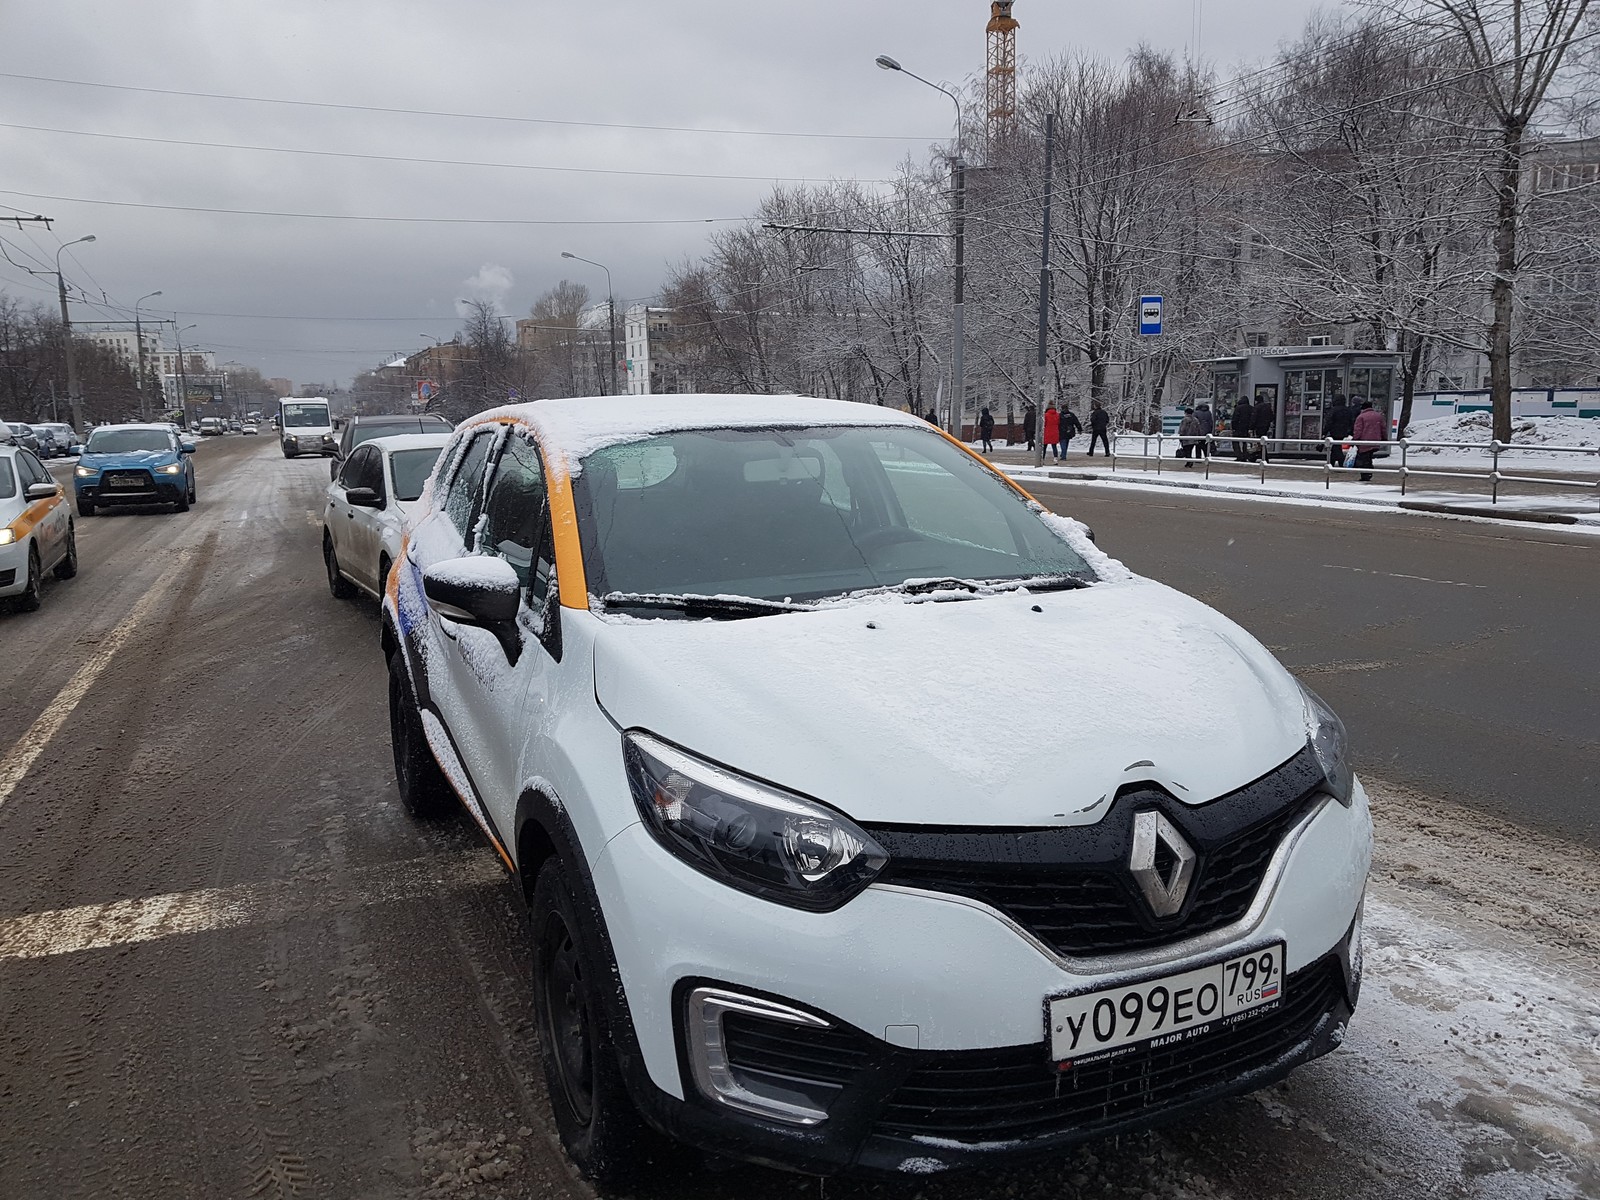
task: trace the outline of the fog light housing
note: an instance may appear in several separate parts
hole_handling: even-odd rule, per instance
[[[1355,1008],[1360,992],[1363,967],[1363,951],[1362,947],[1364,904],[1363,898],[1345,938],[1340,947],[1340,958],[1344,973],[1347,996],[1351,1009]]]
[[[802,1080],[782,1080],[741,1070],[730,1059],[722,1019],[733,1012],[764,1020],[817,1029],[831,1028],[829,1022],[814,1014],[773,1001],[711,987],[697,987],[689,993],[686,1003],[684,1031],[687,1057],[692,1077],[701,1094],[712,1103],[762,1118],[800,1127],[814,1127],[827,1120],[828,1114],[817,1098],[804,1092]]]

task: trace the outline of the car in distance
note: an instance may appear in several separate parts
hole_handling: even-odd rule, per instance
[[[328,400],[321,396],[279,400],[280,444],[284,457],[291,458],[309,453],[328,455],[336,453],[337,440]]]
[[[243,435],[259,435],[259,430],[258,424],[254,421],[249,421],[244,424],[242,431]]]
[[[205,417],[200,420],[200,433],[202,437],[213,436],[222,436],[225,432],[225,424],[220,418],[212,417]]]
[[[323,553],[330,591],[336,599],[350,598],[359,589],[380,600],[391,566],[399,556],[406,520],[414,509],[441,450],[450,437],[448,430],[438,433],[385,436],[363,442],[343,462],[339,476],[328,485],[324,516]]]
[[[65,499],[65,489],[51,478],[42,461],[30,450],[17,444],[0,445],[0,601],[23,611],[37,610],[42,602],[42,588],[45,572],[53,572],[58,579],[70,579],[77,573],[78,564],[72,513]]]
[[[21,422],[8,422],[9,429],[15,444],[23,446],[37,455],[41,449],[41,442],[38,435],[31,425]]]
[[[70,424],[60,422],[51,422],[46,426],[52,434],[58,456],[67,456],[73,447],[82,441]]]
[[[417,414],[413,415],[356,415],[343,422],[330,471],[330,479],[338,477],[341,464],[357,446],[372,438],[406,434],[428,434],[449,433],[453,427],[445,418],[437,414]]]
[[[533,1001],[556,1128],[579,1169],[603,1183],[626,1177],[648,1129],[727,1156],[818,1172],[926,1172],[1004,1160],[1149,1126],[1272,1082],[1339,1045],[1359,995],[1361,910],[1371,855],[1371,817],[1338,718],[1244,630],[1202,603],[1128,571],[982,461],[923,421],[877,407],[795,397],[662,396],[544,400],[464,422],[443,452],[386,589],[382,615],[397,782],[406,809],[423,816],[458,798],[520,882],[531,908]],[[1250,736],[1218,738],[1214,712]]]
[[[177,512],[187,511],[197,498],[192,454],[195,444],[183,440],[166,424],[131,424],[97,426],[85,444],[74,470],[75,499],[79,516],[91,517],[104,508],[123,505],[171,504]]]

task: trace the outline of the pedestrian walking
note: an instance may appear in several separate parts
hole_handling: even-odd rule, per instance
[[[993,432],[995,424],[995,420],[989,408],[984,406],[980,411],[979,426],[979,431],[983,452],[987,454],[993,452]]]
[[[1324,416],[1323,425],[1323,435],[1333,441],[1329,451],[1331,465],[1337,467],[1344,466],[1345,452],[1342,443],[1351,438],[1357,413],[1348,405],[1344,394],[1336,392]]]
[[[1185,413],[1178,431],[1180,443],[1176,456],[1185,459],[1185,469],[1191,468],[1196,445],[1201,435],[1202,424],[1193,407],[1185,408]]]
[[[1248,401],[1240,400],[1233,409],[1230,420],[1230,431],[1233,438],[1232,445],[1234,458],[1240,462],[1248,462],[1250,457],[1250,444],[1248,440],[1252,435],[1253,423],[1253,409]]]
[[[1069,408],[1062,406],[1060,420],[1060,435],[1059,456],[1061,460],[1065,461],[1070,440],[1083,432],[1083,427],[1075,413]]]
[[[1094,454],[1094,448],[1097,442],[1103,445],[1106,456],[1111,454],[1108,435],[1110,416],[1099,400],[1092,401],[1089,420],[1091,435],[1091,442],[1088,453],[1091,458]]]
[[[1265,392],[1257,395],[1253,408],[1252,433],[1258,439],[1274,437],[1276,422],[1276,404]],[[1258,444],[1258,453],[1263,460],[1270,457],[1265,442]]]
[[[1198,454],[1205,457],[1209,457],[1212,449],[1211,437],[1216,431],[1217,426],[1215,416],[1208,402],[1202,402],[1195,408],[1195,414],[1202,427],[1202,440],[1197,443]]]
[[[1353,438],[1357,443],[1382,441],[1386,439],[1385,421],[1381,413],[1373,407],[1371,400],[1363,400],[1353,426]],[[1360,476],[1360,482],[1370,482],[1373,478],[1372,469],[1376,446],[1358,446],[1354,465],[1363,472]]]
[[[1058,446],[1060,435],[1060,427],[1059,412],[1053,400],[1047,407],[1044,413],[1043,430],[1043,439],[1044,447],[1049,451],[1052,458],[1059,458]]]
[[[1027,448],[1031,452],[1034,448],[1035,438],[1037,430],[1037,414],[1033,405],[1029,404],[1025,409],[1023,420],[1023,433]]]

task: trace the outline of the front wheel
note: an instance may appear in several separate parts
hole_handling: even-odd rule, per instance
[[[85,498],[79,497],[76,503],[77,512],[80,517],[87,518],[92,518],[96,512],[96,507],[94,502]]]
[[[65,556],[54,569],[54,575],[59,581],[74,578],[78,571],[78,557],[75,536],[75,525],[69,522]]]
[[[325,528],[323,543],[323,553],[330,592],[335,599],[346,600],[354,597],[356,589],[341,573],[330,533]]]
[[[453,794],[428,745],[401,651],[396,649],[389,662],[389,708],[392,746],[397,786],[403,806],[412,817],[420,819],[437,818],[450,810]]]
[[[42,569],[37,546],[30,546],[28,560],[28,573],[25,589],[15,602],[16,607],[19,611],[28,612],[37,611],[42,605]]]
[[[187,512],[190,507],[190,497],[186,486],[178,498],[174,503],[174,511],[180,513]]]
[[[640,1119],[626,1092],[601,996],[605,976],[588,947],[565,866],[553,855],[540,868],[531,897],[534,961],[534,1006],[549,1097],[562,1145],[586,1178],[605,1188],[624,1186],[634,1179],[657,1140]]]

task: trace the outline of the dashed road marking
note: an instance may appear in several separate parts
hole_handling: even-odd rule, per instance
[[[1372,570],[1364,568],[1339,564],[1324,564],[1325,568],[1346,570],[1361,573],[1380,575],[1393,578],[1470,588],[1485,589],[1488,585],[1436,579],[1408,574]]]
[[[253,925],[273,924],[321,911],[355,908],[425,897],[492,884],[505,878],[506,873],[492,857],[478,850],[444,857],[427,857],[362,868],[343,881],[300,879],[198,889],[0,918],[0,960],[37,959],[143,943],[171,937],[221,931]]]
[[[0,806],[4,805],[31,767],[123,645],[140,630],[145,619],[164,604],[169,592],[186,567],[193,550],[185,550],[124,618],[105,636],[94,653],[73,675],[0,762]]]

